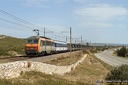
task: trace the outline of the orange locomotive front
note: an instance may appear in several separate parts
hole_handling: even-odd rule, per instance
[[[37,55],[41,55],[50,54],[54,52],[54,50],[53,43],[54,43],[52,39],[40,36],[31,36],[33,37],[29,37],[27,40],[25,47],[25,51],[26,55],[31,56]]]
[[[33,37],[29,37],[27,40],[25,47],[25,51],[26,55],[38,55],[39,51],[39,37],[35,36],[31,36]]]

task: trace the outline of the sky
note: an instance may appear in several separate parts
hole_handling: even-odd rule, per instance
[[[40,35],[44,36],[44,26],[46,29],[46,36],[51,38],[54,39],[66,41],[66,36],[69,37],[69,32],[70,26],[72,29],[72,34],[73,42],[76,38],[78,40],[75,42],[79,42],[82,35],[83,42],[104,43],[128,44],[128,37],[127,39],[128,33],[128,7],[127,2],[128,4],[128,0],[0,0],[0,34],[1,34],[22,38],[26,38],[37,34],[32,30],[35,29],[39,29],[40,31]]]

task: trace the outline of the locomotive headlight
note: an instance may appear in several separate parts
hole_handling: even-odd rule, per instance
[[[26,50],[37,50],[39,48],[35,47],[25,47]]]

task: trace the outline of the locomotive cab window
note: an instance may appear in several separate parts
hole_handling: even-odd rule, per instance
[[[32,43],[32,39],[28,39],[27,42],[28,43]]]
[[[27,43],[36,43],[34,44],[38,43],[38,39],[29,39],[28,38]]]
[[[33,42],[34,43],[38,43],[38,39],[34,39]]]

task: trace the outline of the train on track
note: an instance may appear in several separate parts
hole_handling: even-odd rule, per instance
[[[38,36],[32,36],[28,38],[27,37],[27,41],[25,47],[25,52],[27,56],[42,55],[51,54],[55,53],[66,52],[70,51],[70,44],[65,42],[54,40],[46,37]],[[71,44],[71,49],[72,51],[79,50],[85,47],[85,45],[75,44]]]

